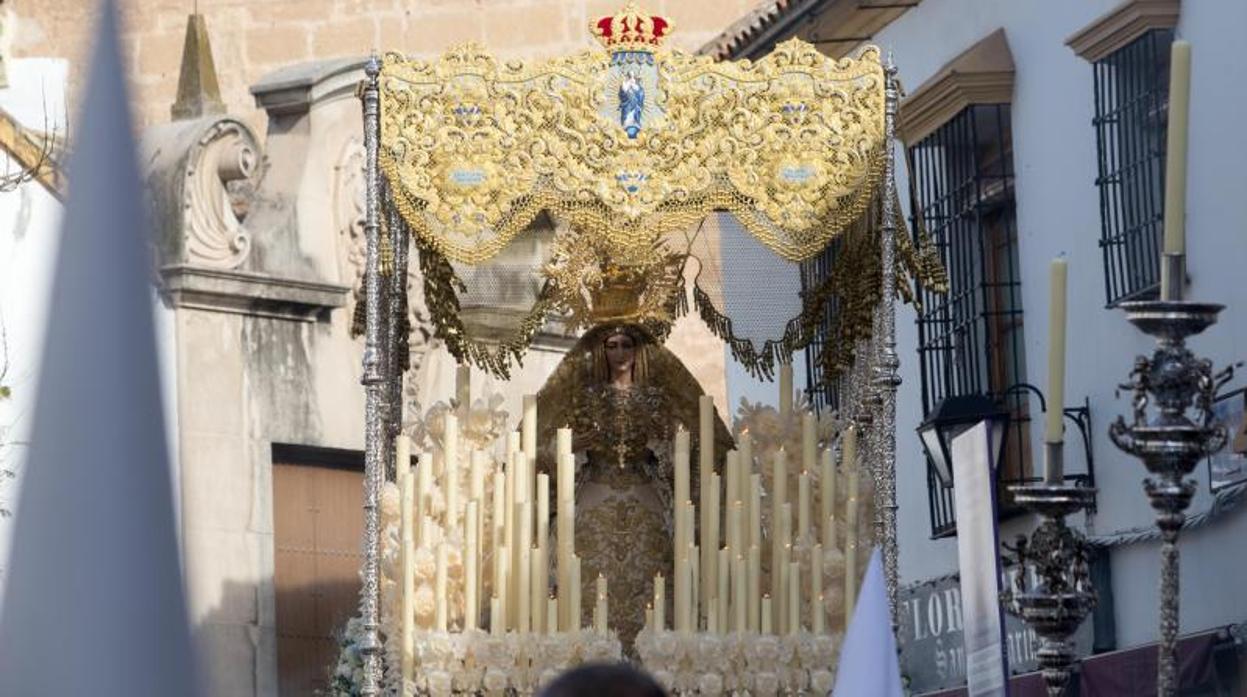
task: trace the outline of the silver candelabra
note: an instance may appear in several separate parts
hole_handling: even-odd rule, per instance
[[[1128,382],[1119,386],[1133,393],[1133,418],[1130,424],[1121,416],[1110,427],[1109,436],[1118,448],[1140,459],[1151,476],[1144,479],[1144,489],[1156,514],[1156,523],[1161,535],[1160,622],[1157,693],[1161,697],[1177,695],[1176,645],[1179,626],[1179,555],[1177,542],[1196,483],[1187,478],[1200,460],[1223,447],[1228,437],[1224,425],[1213,421],[1212,403],[1218,388],[1232,377],[1232,366],[1215,374],[1211,360],[1196,357],[1186,346],[1186,339],[1202,332],[1216,322],[1223,305],[1181,300],[1180,291],[1185,259],[1183,254],[1165,253],[1163,261],[1171,280],[1169,297],[1154,301],[1122,302],[1129,321],[1146,334],[1156,338],[1158,344],[1151,357],[1137,356]]]
[[[1000,594],[1005,609],[1028,624],[1041,639],[1038,657],[1049,697],[1060,697],[1066,689],[1076,658],[1071,637],[1095,606],[1097,597],[1090,580],[1089,566],[1090,546],[1081,532],[1066,525],[1067,516],[1092,505],[1096,490],[1092,487],[1067,484],[1050,478],[1041,483],[1010,486],[1016,502],[1039,515],[1041,523],[1029,537],[1018,536],[1014,550],[1018,571],[1011,584]],[[1047,443],[1048,472],[1060,472],[1063,443]]]

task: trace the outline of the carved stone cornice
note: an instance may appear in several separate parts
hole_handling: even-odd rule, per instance
[[[1014,65],[1003,27],[997,30],[954,58],[908,96],[902,103],[899,115],[900,134],[903,142],[912,145],[936,130],[966,108],[973,105],[1011,103],[1014,84]]]
[[[1097,62],[1134,41],[1147,32],[1154,29],[1170,29],[1176,26],[1180,14],[1181,0],[1127,0],[1070,37],[1064,42],[1080,57],[1090,62]]]
[[[186,264],[219,269],[239,268],[247,258],[252,248],[252,234],[244,225],[252,195],[259,179],[261,148],[254,134],[244,123],[233,118],[211,116],[195,120],[179,121],[152,129],[145,137],[147,175],[157,226],[162,233],[158,241],[162,264],[168,265]]]
[[[161,268],[164,293],[174,307],[189,308],[280,319],[309,322],[326,320],[330,310],[345,306],[350,288],[341,285],[296,279],[280,278],[235,270],[215,269],[184,265],[172,265]]]

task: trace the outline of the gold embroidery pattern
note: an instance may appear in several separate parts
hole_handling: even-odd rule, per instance
[[[716,63],[709,58],[660,49],[654,52],[655,106],[634,138],[607,116],[606,95],[618,87],[609,52],[592,51],[535,63],[500,61],[476,44],[457,47],[433,62],[410,61],[398,53],[385,54],[381,76],[381,166],[410,229],[449,259],[479,264],[495,254],[545,209],[568,218],[574,228],[622,248],[645,248],[666,233],[686,229],[714,209],[735,212],[749,231],[775,253],[796,262],[812,256],[860,215],[875,195],[882,170],[884,82],[878,48],[867,47],[854,59],[829,60],[810,45],[794,38],[760,61]]]

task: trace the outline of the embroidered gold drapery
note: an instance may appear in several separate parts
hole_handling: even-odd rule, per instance
[[[593,26],[605,49],[540,61],[502,61],[475,44],[462,45],[431,61],[415,61],[391,52],[381,62],[380,166],[388,225],[399,225],[415,238],[431,320],[453,356],[506,378],[549,315],[561,315],[568,331],[596,324],[603,276],[610,266],[616,278],[644,276],[632,318],[662,340],[673,320],[686,311],[683,265],[695,258],[700,269],[717,266],[729,249],[689,245],[690,233],[710,215],[728,215],[767,253],[789,265],[807,263],[835,241],[841,246],[832,277],[821,280],[764,327],[727,307],[724,281],[699,274],[691,289],[695,310],[749,372],[763,376],[807,345],[830,314],[833,351],[822,351],[821,382],[830,381],[853,360],[853,345],[871,334],[871,311],[881,294],[878,249],[885,152],[885,77],[877,48],[867,46],[854,57],[832,60],[798,39],[787,41],[759,61],[718,62],[661,47],[671,25],[631,6]],[[487,263],[545,213],[564,228],[541,265],[542,290],[507,331],[474,337],[461,318],[461,299],[469,287],[454,267]],[[920,235],[913,242],[898,225],[897,292],[912,298],[911,282],[939,290],[943,278],[937,256]],[[733,283],[756,283],[748,274],[732,278]]]
[[[792,39],[758,62],[715,62],[707,57],[660,49],[628,63],[600,50],[540,62],[500,61],[477,45],[460,46],[432,62],[411,61],[396,53],[386,54],[381,71],[381,168],[410,229],[452,262],[479,263],[490,259],[545,209],[566,218],[578,231],[605,239],[621,250],[651,245],[665,233],[686,229],[715,209],[730,211],[775,254],[796,262],[810,258],[863,213],[874,196],[882,171],[884,78],[877,48],[867,47],[856,58],[828,59],[808,44]],[[645,88],[642,125],[633,137],[615,118],[622,82],[632,80]]]

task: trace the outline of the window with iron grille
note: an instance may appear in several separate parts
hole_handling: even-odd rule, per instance
[[[924,223],[949,275],[949,290],[945,295],[919,289],[922,304],[917,319],[919,364],[924,415],[945,397],[980,394],[994,398],[1010,411],[1011,419],[1000,479],[1003,483],[1030,477],[1029,420],[1025,392],[1008,388],[1025,382],[1023,321],[1015,213],[1009,104],[970,106],[909,149],[915,218],[913,229]],[[942,485],[928,462],[928,483],[933,538],[956,534],[953,490]],[[1001,490],[1001,511],[1010,507]]]
[[[1170,46],[1174,38],[1172,29],[1154,29],[1093,64],[1098,176],[1096,181],[1099,191],[1101,218],[1101,246],[1104,260],[1106,301],[1109,306],[1128,300],[1155,298],[1159,287],[1159,254],[1163,223],[1164,183]]]
[[[828,383],[821,379],[821,362],[824,351],[834,350],[836,338],[831,335],[834,320],[840,313],[838,296],[831,294],[815,331],[815,336],[805,349],[807,390],[813,409],[820,414],[840,409],[843,375]],[[801,265],[802,291],[808,291],[818,286],[831,274],[842,244],[842,238],[836,238],[819,255]]]

